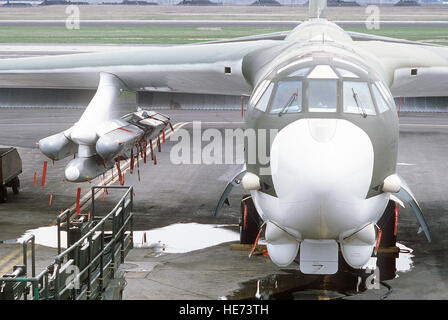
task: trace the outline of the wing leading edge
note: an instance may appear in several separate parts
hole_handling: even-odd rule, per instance
[[[273,40],[262,40],[245,42],[202,44],[146,48],[124,51],[64,55],[0,60],[0,88],[13,88],[96,89],[99,81],[99,73],[104,72],[113,74],[119,78],[125,83],[129,90],[138,91],[184,92],[193,93],[223,94],[234,95],[248,94],[253,90],[243,74],[243,60],[246,55],[257,50],[276,46],[280,42]]]
[[[355,44],[365,51],[366,55],[371,55],[380,62],[385,72],[385,79],[389,84],[392,94],[396,97],[417,97],[448,96],[448,47],[416,43],[401,42],[381,41],[376,40],[372,41],[360,41]]]

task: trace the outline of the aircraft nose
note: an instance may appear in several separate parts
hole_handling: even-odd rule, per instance
[[[369,189],[373,171],[374,153],[372,144],[367,134],[360,128],[347,120],[339,119],[302,119],[289,124],[278,133],[273,142],[271,150],[271,171],[274,187],[278,197],[284,219],[288,219],[291,221],[283,221],[290,226],[302,226],[308,223],[315,225],[322,225],[322,221],[326,221],[325,225],[330,225],[328,220],[339,219],[334,208],[336,202],[356,202],[365,198]],[[294,212],[301,208],[301,212]],[[300,201],[301,205],[297,205]]]

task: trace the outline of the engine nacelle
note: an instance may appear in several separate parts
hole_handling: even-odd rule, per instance
[[[39,147],[42,152],[51,159],[56,160],[62,159],[77,152],[78,158],[71,160],[67,165],[65,171],[65,178],[71,182],[84,182],[95,178],[112,168],[118,159],[128,159],[132,154],[132,149],[138,145],[142,148],[146,148],[146,144],[159,136],[168,125],[173,129],[170,122],[170,118],[162,114],[151,111],[139,110],[136,112],[130,113],[124,116],[120,119],[108,120],[94,125],[88,126],[79,122],[68,130],[43,139],[39,141]],[[143,151],[139,149],[139,153]]]
[[[138,127],[133,125],[127,125],[116,129],[101,136],[98,140],[96,144],[96,150],[99,156],[100,156],[104,159],[113,159],[119,155],[123,154],[132,149],[145,132]]]
[[[95,156],[84,158],[77,158],[70,161],[67,165],[65,171],[65,177],[68,181],[73,182],[85,182],[95,178],[102,174],[113,167],[115,163],[113,159],[106,162],[98,155],[93,155]]]
[[[69,139],[65,136],[64,132],[60,132],[60,133],[44,138],[39,141],[39,148],[44,155],[53,160],[59,160],[72,155],[77,152],[78,145]]]

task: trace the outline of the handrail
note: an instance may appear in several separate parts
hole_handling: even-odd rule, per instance
[[[77,290],[80,288],[73,288],[68,284],[73,284],[74,282],[81,283],[81,279],[87,275],[87,278],[83,281],[87,286],[87,295],[91,294],[92,274],[92,267],[99,264],[100,282],[100,288],[103,288],[104,257],[109,251],[111,255],[110,259],[111,267],[115,268],[116,264],[115,259],[115,252],[112,248],[120,241],[122,246],[122,250],[124,250],[124,232],[128,227],[131,234],[132,241],[133,223],[132,207],[133,199],[133,186],[92,186],[91,220],[97,223],[84,235],[78,240],[56,256],[54,264],[55,272],[54,284],[55,290],[54,298],[58,299],[69,290],[73,290],[72,298],[78,298]],[[95,219],[95,190],[100,188],[107,189],[126,189],[125,193],[111,211],[105,216],[100,219]],[[74,259],[75,265],[80,263],[80,249],[88,243],[88,249],[85,264],[80,271],[79,269],[74,279],[71,279],[70,283],[60,284],[61,277],[60,272],[62,266],[68,261],[69,254],[77,253],[69,259]],[[106,245],[104,240],[105,232],[104,227],[106,222],[112,220],[112,238]],[[100,250],[93,255],[92,248],[94,235],[99,232],[101,233]],[[66,211],[58,216],[59,220],[69,213]],[[118,211],[122,209],[119,221],[117,221],[116,216]],[[128,215],[125,215],[126,209],[130,207]],[[123,251],[120,260],[124,261]],[[113,268],[110,275],[114,274]],[[69,237],[69,232],[66,236]],[[60,239],[60,234],[57,238]]]
[[[133,186],[93,186],[92,191],[92,206],[91,215],[94,226],[74,244],[70,245],[70,209],[65,210],[57,216],[58,252],[53,264],[36,276],[35,271],[35,236],[31,234],[27,236],[23,242],[23,251],[24,271],[17,272],[9,277],[0,277],[0,282],[26,282],[25,286],[18,291],[16,286],[12,294],[22,297],[26,300],[31,293],[32,299],[60,299],[62,294],[67,293],[68,289],[73,291],[71,298],[76,299],[82,297],[85,292],[88,299],[91,294],[91,285],[98,281],[95,285],[96,293],[105,290],[104,273],[108,268],[112,268],[106,275],[107,280],[114,277],[114,271],[117,266],[116,258],[117,250],[121,244],[121,255],[118,264],[123,262],[127,250],[132,249],[133,229],[133,216],[132,212],[133,198]],[[100,188],[121,189],[127,189],[116,205],[106,216],[94,220],[95,200],[95,190]],[[79,270],[74,279],[62,284],[60,279],[65,279],[60,270],[69,259],[74,259],[74,267],[82,261],[82,270]],[[67,226],[67,248],[62,252],[61,245],[61,223],[65,219]],[[28,245],[31,241],[31,257],[32,261],[31,272],[31,277],[27,277],[27,261]],[[106,244],[105,237],[105,223],[112,220],[112,237]],[[88,250],[84,256],[85,260],[80,260],[81,248],[88,244]],[[76,280],[83,285],[83,289],[77,288],[72,288],[69,284]],[[100,232],[100,239],[94,237]],[[77,252],[73,257],[68,255]],[[122,210],[118,216],[118,210]]]
[[[110,216],[114,217],[113,216],[116,212],[121,204],[125,201],[126,196],[132,191],[133,191],[133,187],[131,186],[129,187],[119,187],[122,188],[128,188],[128,189],[125,194],[120,200],[116,206],[103,218],[102,218],[98,224],[71,246],[61,253],[55,258],[55,262],[58,263],[62,262],[62,258],[66,255],[71,252],[77,247],[82,244],[86,238],[93,233],[110,218]],[[119,188],[116,186],[104,186],[104,188],[112,188],[110,187]],[[92,187],[92,189],[96,188],[100,188],[98,187]],[[93,203],[93,198],[92,201]]]
[[[39,280],[35,276],[35,238],[34,234],[30,234],[25,237],[22,243],[23,249],[23,271],[24,275],[17,277],[0,277],[0,282],[31,282],[34,290],[38,289],[38,283],[35,282]],[[27,278],[28,268],[27,258],[28,252],[28,243],[31,242],[31,257],[32,261],[31,266],[32,278]],[[27,298],[25,293],[24,298],[25,299]]]

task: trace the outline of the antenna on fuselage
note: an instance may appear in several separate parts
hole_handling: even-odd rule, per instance
[[[326,14],[327,4],[327,0],[309,0],[309,17],[310,19],[317,18],[317,19],[324,18],[324,20],[327,16]]]

